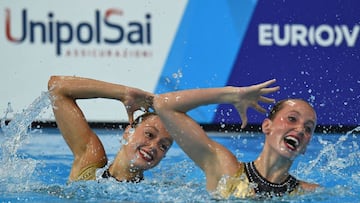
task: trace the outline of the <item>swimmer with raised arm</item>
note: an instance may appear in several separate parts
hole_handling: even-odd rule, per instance
[[[237,160],[234,154],[225,147],[209,138],[203,128],[185,113],[202,105],[226,103],[235,106],[242,120],[242,128],[247,125],[247,109],[251,107],[261,112],[267,112],[257,102],[271,103],[275,100],[262,96],[279,90],[279,87],[268,87],[276,81],[272,80],[260,84],[246,87],[230,87],[187,90],[167,93],[155,96],[153,106],[173,138],[185,152],[205,173],[207,190],[223,198],[227,198],[232,195],[241,198],[282,196],[286,194],[295,194],[314,190],[319,185],[299,180],[289,174],[290,167],[297,156],[304,153],[316,127],[316,113],[309,103],[299,99],[287,99],[276,104],[262,124],[262,131],[265,135],[265,143],[262,151],[256,160],[248,163]]]
[[[57,125],[74,156],[74,159],[69,177],[69,181],[87,180],[94,180],[98,178],[113,178],[119,181],[138,182],[142,180],[144,171],[154,167],[161,161],[172,144],[173,140],[159,118],[155,113],[146,113],[134,121],[133,114],[136,110],[146,109],[150,106],[153,95],[139,89],[125,86],[91,79],[66,76],[52,76],[48,83],[48,87],[51,97],[53,109]],[[113,99],[121,101],[126,108],[129,118],[130,125],[126,127],[123,136],[126,142],[120,149],[116,155],[113,162],[109,165],[104,147],[99,138],[90,127],[76,101],[80,99],[90,99],[92,98],[102,98]],[[96,178],[96,171],[101,168],[104,171]]]

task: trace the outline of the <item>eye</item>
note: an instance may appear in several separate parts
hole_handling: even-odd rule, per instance
[[[298,119],[294,116],[288,116],[288,120],[291,122],[296,122],[297,120]]]
[[[169,148],[169,146],[165,144],[160,144],[160,150],[164,152],[166,152]]]
[[[145,135],[145,136],[149,138],[153,138],[154,136],[151,132],[147,132],[146,130]]]
[[[306,125],[305,130],[307,133],[311,133],[313,130],[313,128],[308,126],[307,127]]]

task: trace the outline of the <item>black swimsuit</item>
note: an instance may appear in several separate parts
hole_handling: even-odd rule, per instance
[[[109,169],[106,169],[103,173],[101,177],[104,178],[113,178],[118,181],[120,182],[124,182],[119,180],[118,180],[113,176],[110,174]],[[129,180],[131,181],[127,180],[126,182],[138,183],[142,181],[143,180],[145,179],[142,177],[140,177],[135,180]]]
[[[286,180],[279,184],[275,183],[272,183],[268,181],[263,177],[261,176],[255,167],[254,162],[247,162],[249,163],[245,163],[245,171],[247,176],[250,183],[254,183],[257,185],[254,189],[256,194],[260,196],[270,197],[277,196],[277,197],[282,196],[285,194],[291,193],[293,191],[298,187],[299,183],[299,181],[294,177],[290,175],[288,176]]]
[[[101,177],[104,178],[114,178],[117,179],[111,175],[109,171],[109,169],[106,169],[103,173]]]

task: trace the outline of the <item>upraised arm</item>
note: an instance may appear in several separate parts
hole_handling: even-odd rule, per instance
[[[99,163],[105,164],[107,160],[104,148],[100,140],[90,127],[76,101],[78,99],[103,98],[113,99],[121,101],[125,106],[131,124],[133,121],[133,113],[137,110],[149,108],[153,95],[149,93],[136,88],[131,88],[126,86],[85,78],[66,76],[52,76],[48,83],[48,87],[51,97],[53,109],[57,124],[64,138],[75,157],[74,163],[70,175],[70,179],[75,179],[82,169],[90,164]]]
[[[262,113],[267,111],[259,105],[259,102],[272,103],[276,100],[263,96],[263,95],[275,92],[279,90],[279,86],[273,87],[268,87],[277,81],[274,79],[265,82],[250,86],[244,87],[231,87],[231,86],[220,88],[196,89],[166,93],[167,94],[158,95],[155,105],[160,104],[161,108],[157,108],[160,110],[170,109],[174,111],[181,112],[186,112],[190,110],[203,105],[214,104],[223,104],[221,103],[233,104],[236,108],[241,116],[242,122],[242,127],[245,127],[247,123],[247,116],[246,112],[249,107],[251,107]]]
[[[48,88],[53,97],[54,98],[62,96],[68,97],[75,100],[80,99],[100,98],[115,99],[121,101],[124,105],[128,114],[129,122],[132,123],[133,121],[133,113],[138,110],[147,110],[151,106],[152,102],[153,94],[139,89],[130,87],[123,85],[112,83],[86,78],[77,77],[69,76],[52,76],[49,81]]]
[[[225,103],[234,105],[238,111],[243,122],[241,127],[245,127],[247,120],[246,110],[251,107],[261,112],[265,112],[265,109],[260,106],[258,102],[273,102],[274,100],[263,96],[263,95],[277,91],[280,87],[267,87],[273,84],[276,80],[270,80],[263,83],[246,87],[230,87],[186,90],[182,91],[168,93],[155,96],[154,101],[154,108],[161,118],[170,133],[179,145],[196,164],[205,172],[207,179],[207,189],[214,190],[220,178],[224,175],[234,175],[238,169],[238,162],[235,156],[227,149],[223,146],[213,141],[207,136],[205,131],[193,120],[185,114],[190,110],[203,105]]]

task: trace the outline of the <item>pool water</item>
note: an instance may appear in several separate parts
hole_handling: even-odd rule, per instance
[[[73,158],[71,153],[57,129],[41,129],[27,133],[27,137],[14,155],[5,158],[2,152],[0,179],[0,202],[28,201],[33,202],[44,201],[48,202],[75,201],[103,202],[118,201],[174,202],[195,201],[215,201],[205,190],[205,178],[201,170],[194,165],[176,144],[170,149],[167,155],[159,165],[145,174],[145,181],[138,184],[126,183],[119,183],[109,180],[80,182],[67,184],[67,180]],[[311,194],[294,197],[284,197],[280,200],[287,202],[334,202],[338,201],[345,202],[359,202],[360,185],[359,155],[358,134],[344,135],[333,134],[329,135],[316,134],[308,148],[306,154],[297,159],[292,168],[292,174],[301,179],[321,184],[325,189]],[[263,135],[255,133],[242,134],[230,133],[208,133],[212,138],[226,146],[241,160],[248,161],[255,159],[262,147],[263,141]],[[96,130],[104,144],[111,161],[120,146],[121,130],[109,130]],[[1,135],[1,143],[5,143],[7,137]]]
[[[0,140],[1,145],[0,160],[0,202],[129,202],[219,202],[205,190],[205,178],[203,174],[175,143],[161,163],[157,167],[146,172],[144,181],[138,184],[128,183],[119,183],[108,179],[99,181],[86,181],[67,184],[68,177],[73,158],[71,153],[58,130],[53,128],[45,129],[28,129],[29,124],[39,115],[44,108],[48,108],[49,104],[44,94],[20,114],[16,115],[7,126],[1,121]],[[319,183],[323,188],[313,193],[297,196],[289,196],[268,200],[270,202],[360,202],[360,161],[359,136],[360,126],[352,131],[342,134],[315,134],[307,149],[306,154],[297,158],[294,163],[291,172],[297,178],[311,182]],[[223,133],[209,132],[210,137],[227,147],[242,161],[250,161],[255,159],[261,151],[264,139],[263,135],[258,133]],[[122,129],[95,129],[103,143],[110,162],[114,157],[121,144]],[[230,199],[231,202],[260,202],[257,200],[252,200]]]

